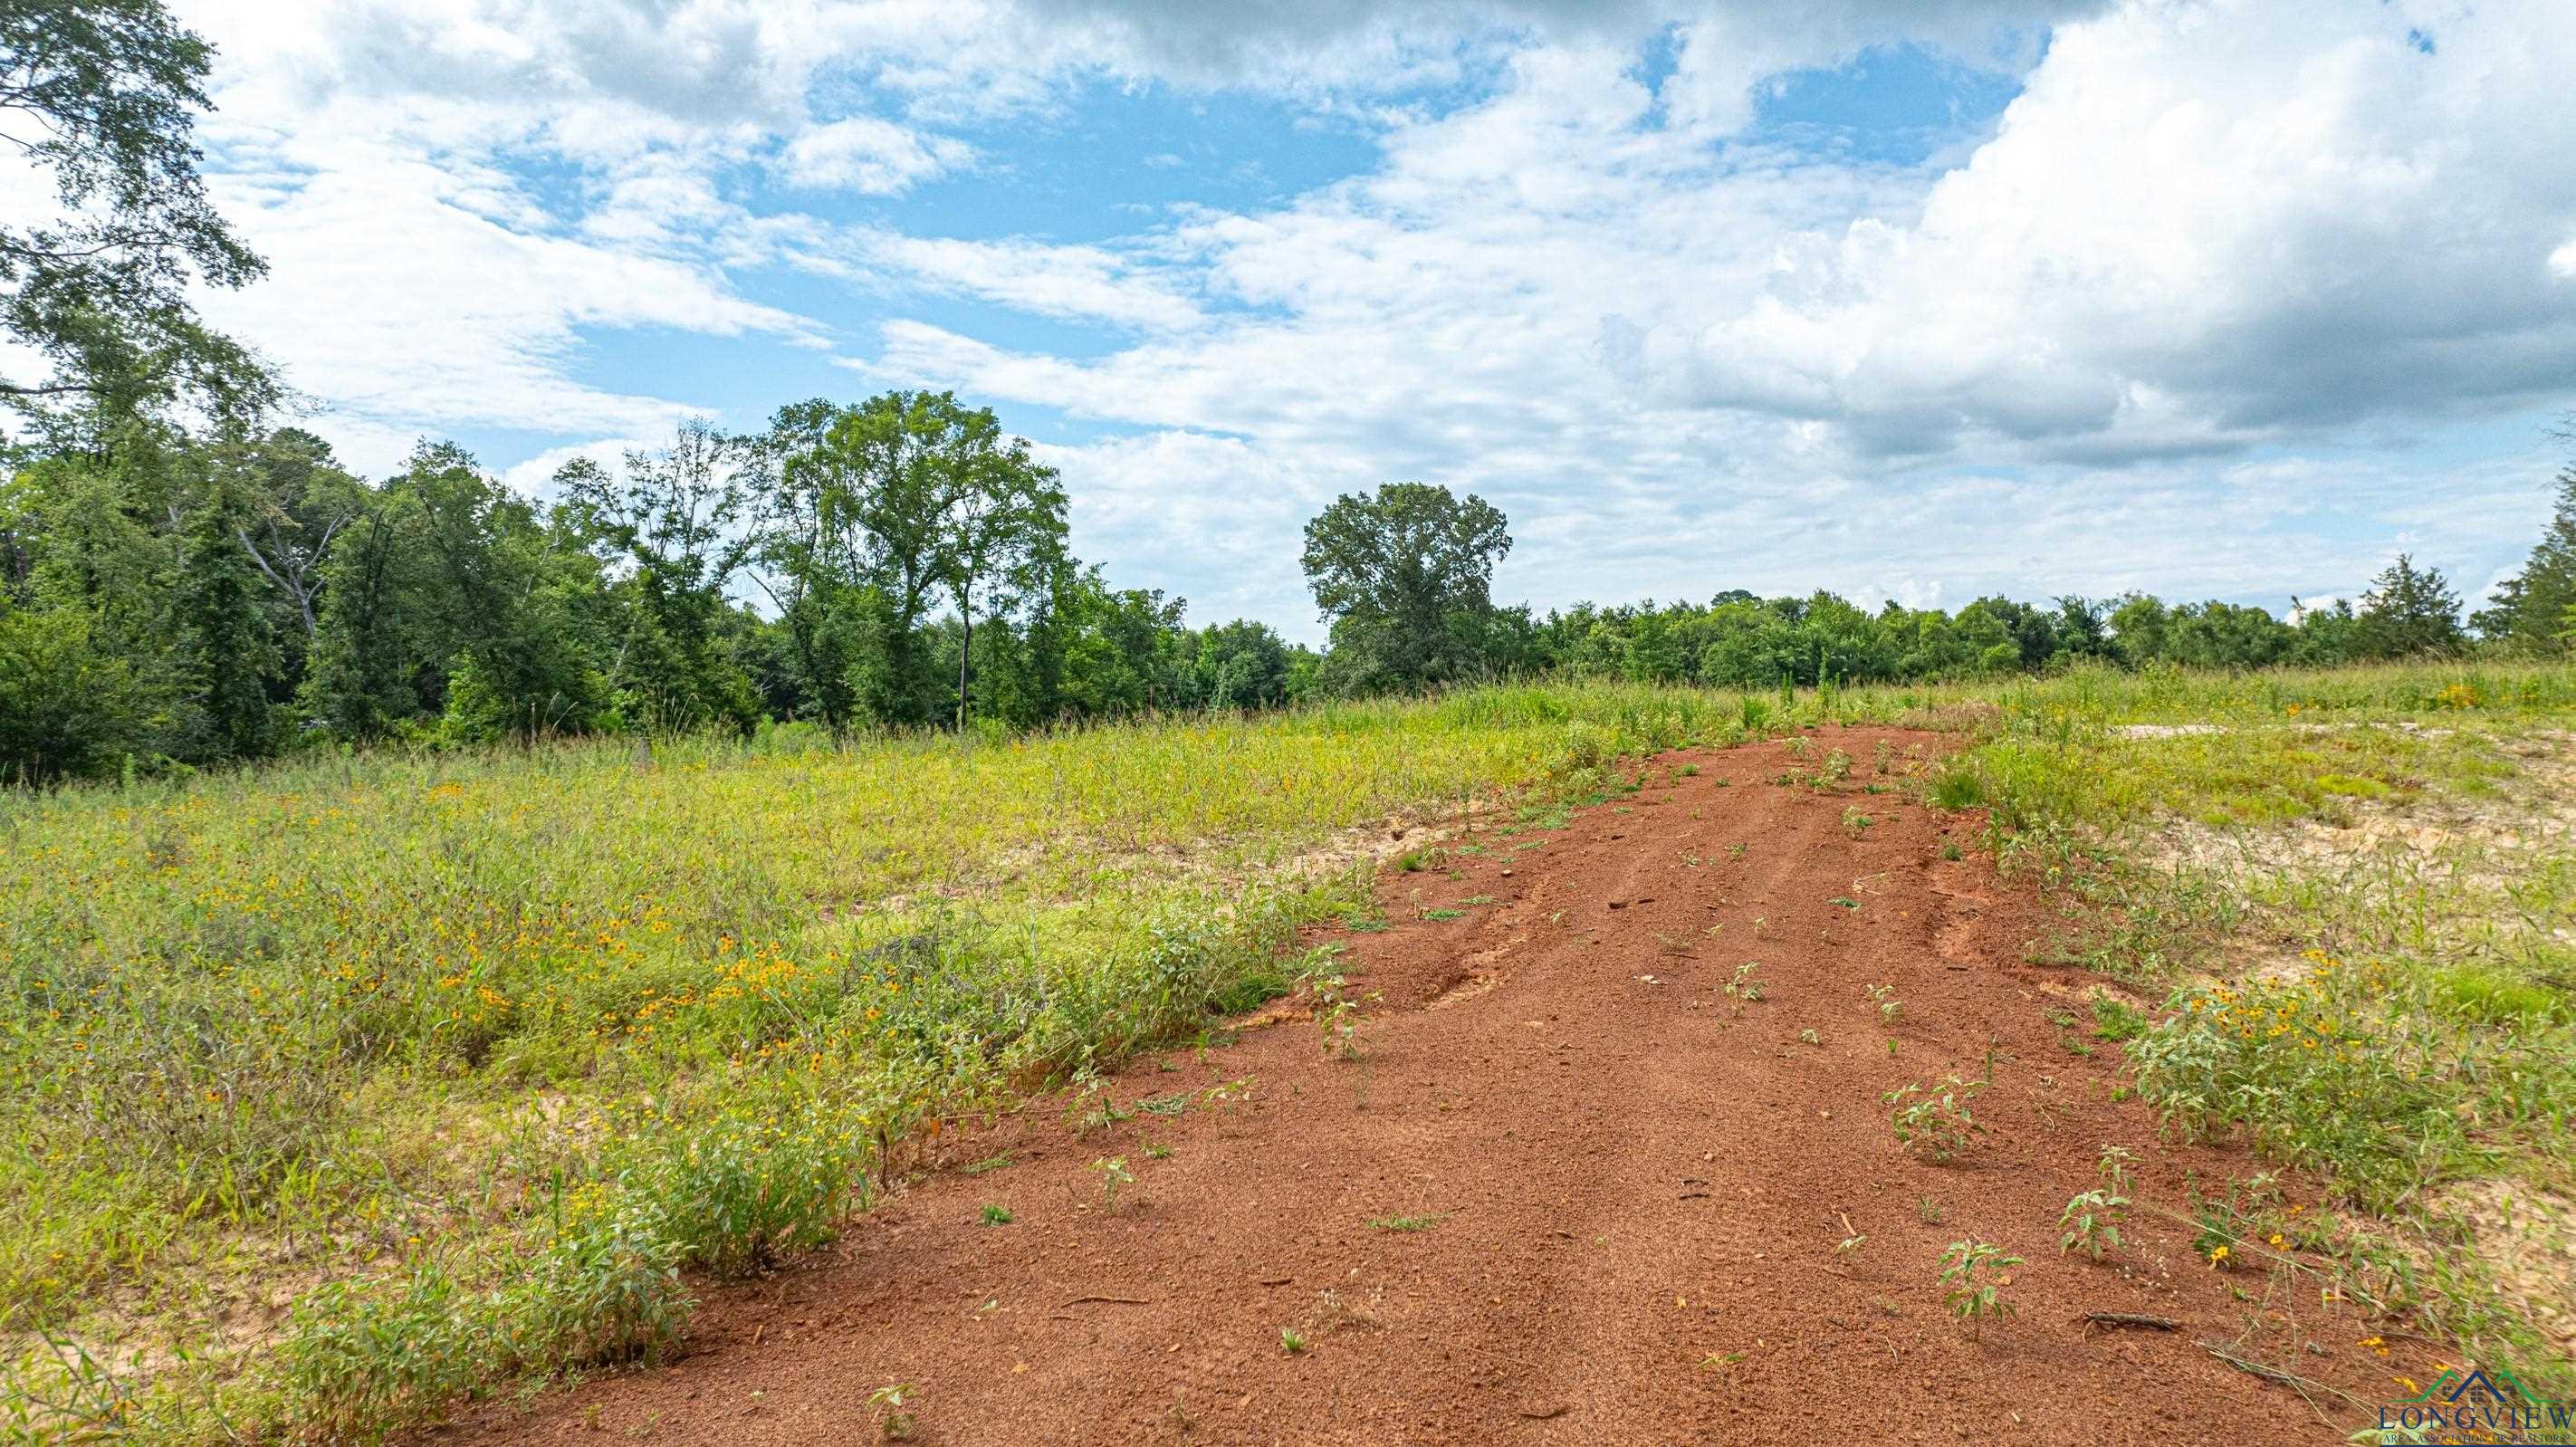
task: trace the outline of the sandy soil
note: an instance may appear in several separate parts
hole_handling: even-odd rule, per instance
[[[2080,1058],[2045,1019],[2098,982],[2022,962],[2048,916],[1971,848],[1975,821],[1862,789],[1881,739],[1902,759],[1946,746],[1938,736],[1859,729],[1815,738],[1861,762],[1837,794],[1768,782],[1799,763],[1779,744],[1661,757],[1644,792],[1578,813],[1564,831],[1468,835],[1490,852],[1380,882],[1392,929],[1340,935],[1354,990],[1372,990],[1358,1061],[1327,1058],[1305,999],[1276,1003],[1230,1047],[1146,1056],[1109,1084],[1121,1109],[1186,1091],[1186,1107],[1077,1135],[1061,1096],[939,1141],[924,1176],[811,1262],[763,1283],[709,1290],[686,1356],[469,1416],[430,1441],[844,1444],[877,1440],[873,1389],[911,1383],[912,1440],[936,1443],[2322,1442],[2367,1420],[2345,1401],[2245,1375],[2202,1349],[2205,1341],[2376,1403],[2400,1396],[2395,1371],[2431,1380],[2426,1351],[2389,1331],[2394,1359],[2355,1345],[2372,1327],[2322,1315],[2314,1276],[2276,1290],[2261,1270],[2218,1271],[2194,1252],[2188,1227],[2138,1211],[2125,1248],[2101,1264],[2058,1253],[2058,1213],[2112,1141],[2138,1152],[2141,1204],[2186,1211],[2189,1179],[2214,1192],[2259,1166],[2225,1151],[2159,1149],[2145,1108],[2112,1100],[2117,1048]],[[1961,1163],[1922,1163],[1893,1141],[1882,1091],[1989,1069],[1994,1082],[1976,1106],[1992,1133]],[[1946,1316],[1936,1275],[1944,1246],[1973,1235],[2028,1258],[2004,1288],[2020,1313],[1971,1335]],[[1107,1208],[1093,1161],[1121,1155],[1137,1179]],[[2173,1331],[2093,1327],[2086,1311],[2170,1317]],[[1886,1027],[1864,989],[1891,985],[1905,1014]],[[1761,999],[1725,992],[1749,960]],[[1011,1225],[978,1224],[986,1202],[1008,1207]],[[961,1167],[1008,1152],[1012,1163],[977,1175]]]

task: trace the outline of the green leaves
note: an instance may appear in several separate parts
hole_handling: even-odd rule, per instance
[[[44,358],[45,371],[0,376],[0,396],[60,440],[94,440],[122,419],[162,413],[184,403],[224,419],[250,419],[275,400],[277,384],[243,348],[201,324],[187,294],[196,283],[235,288],[261,276],[266,267],[230,230],[205,195],[192,132],[211,53],[201,38],[177,24],[157,0],[35,0],[0,8],[0,71],[8,74],[7,108],[30,123],[10,129],[31,161],[51,172],[60,213],[33,226],[0,226],[0,329]]]
[[[1406,688],[1459,676],[1479,661],[1476,637],[1494,611],[1490,596],[1491,569],[1512,547],[1503,513],[1473,494],[1460,499],[1443,486],[1390,482],[1371,495],[1344,495],[1307,523],[1301,561],[1320,611],[1334,622],[1332,664],[1345,688]]]
[[[2016,1314],[2016,1307],[2002,1296],[2001,1288],[2009,1283],[2008,1269],[2023,1263],[2023,1258],[2006,1254],[1990,1243],[1972,1239],[1950,1243],[1943,1254],[1939,1281],[1945,1288],[1944,1303],[1954,1316],[1970,1326],[1972,1333],[1979,1332],[1985,1319]]]

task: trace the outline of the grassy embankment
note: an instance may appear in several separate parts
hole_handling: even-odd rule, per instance
[[[455,1397],[657,1350],[687,1318],[683,1268],[738,1275],[818,1240],[877,1189],[920,1131],[1285,988],[1294,925],[1366,907],[1358,870],[1389,816],[1600,791],[1613,756],[1833,719],[1908,719],[1975,733],[1977,747],[1932,784],[1943,803],[1990,802],[2008,863],[2040,870],[2071,910],[2071,956],[2174,1002],[2154,1025],[2111,1007],[2069,1032],[2121,1035],[2174,1130],[2245,1130],[2337,1193],[2293,1215],[2251,1186],[2204,1213],[2235,1270],[2263,1267],[2390,1303],[2548,1382],[2552,1300],[2510,1245],[2568,1185],[2567,1107],[2576,1101],[2568,836],[2537,831],[2576,764],[2550,732],[2576,711],[2576,671],[2420,668],[2226,678],[2079,675],[2034,684],[1753,697],[1606,685],[1507,688],[1250,720],[1130,725],[977,748],[946,739],[873,739],[842,749],[596,743],[480,756],[380,756],[163,785],[0,799],[0,1331],[21,1363],[0,1381],[0,1421],[122,1423],[138,1438],[217,1437],[289,1424],[342,1433],[416,1421]],[[2131,738],[2136,723],[2216,725],[2218,731]]]
[[[1746,717],[1736,700],[1599,688],[1482,690],[1437,702],[1339,706],[1259,719],[1135,724],[977,747],[948,738],[889,738],[793,750],[714,741],[577,744],[476,756],[374,756],[157,785],[0,798],[0,1331],[18,1365],[0,1380],[0,1420],[126,1421],[141,1436],[180,1437],[285,1422],[341,1433],[403,1423],[466,1394],[564,1367],[652,1353],[686,1320],[681,1267],[741,1275],[824,1238],[937,1123],[1285,989],[1296,924],[1369,906],[1362,870],[1392,815],[1436,816],[1469,801],[1574,790],[1617,754],[1732,734]]]
[[[2143,1019],[2112,1004],[2069,1026],[2068,1040],[2122,1039],[2141,1093],[2176,1136],[2248,1135],[2266,1156],[2325,1184],[2323,1200],[2289,1201],[2273,1181],[2213,1185],[2196,1212],[2212,1265],[2240,1275],[2248,1306],[2333,1297],[2386,1308],[2485,1364],[2505,1364],[2537,1392],[2576,1393],[2576,840],[2576,669],[2390,667],[2241,677],[2083,675],[2002,693],[2002,715],[1934,790],[1950,804],[1988,803],[2007,866],[2039,870],[2071,912],[2059,958],[2128,981],[2161,1007]]]

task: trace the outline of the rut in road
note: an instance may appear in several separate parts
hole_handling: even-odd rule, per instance
[[[1977,823],[1868,786],[1882,743],[1899,773],[1950,745],[1938,735],[1858,728],[1812,735],[1801,758],[1780,742],[1659,757],[1641,791],[1575,814],[1565,828],[1500,835],[1491,817],[1454,836],[1446,867],[1383,876],[1384,933],[1337,933],[1355,989],[1375,990],[1358,1061],[1327,1059],[1301,1000],[1274,1006],[1230,1048],[1149,1054],[1109,1083],[1121,1107],[1187,1092],[1187,1107],[1077,1137],[1056,1098],[944,1143],[935,1168],[816,1260],[762,1284],[710,1292],[686,1356],[660,1370],[601,1377],[516,1408],[491,1407],[434,1438],[596,1443],[603,1429],[663,1444],[873,1441],[872,1390],[912,1383],[913,1440],[944,1443],[1608,1443],[1830,1441],[2169,1443],[2338,1440],[2361,1416],[2322,1385],[2303,1393],[2232,1369],[2198,1345],[2209,1341],[2373,1403],[2392,1399],[2394,1364],[2354,1345],[2368,1327],[2320,1314],[2313,1288],[2274,1295],[2259,1272],[2219,1272],[2194,1250],[2192,1227],[2139,1210],[2105,1263],[2059,1254],[2058,1214],[2112,1142],[2137,1152],[2139,1202],[2188,1215],[2189,1179],[2212,1191],[2260,1166],[2229,1151],[2161,1148],[2148,1110],[2116,1099],[2116,1047],[2076,1054],[2048,1013],[2078,1007],[2095,978],[2023,962],[2051,918],[1972,848]],[[1975,1113],[1992,1132],[1960,1163],[1921,1163],[1894,1142],[1883,1091],[1992,1072]],[[2020,1313],[1970,1335],[1947,1317],[1936,1278],[1945,1245],[1970,1236],[2027,1258],[2003,1289]],[[1838,750],[1859,764],[1829,792],[1771,781]],[[2174,1318],[2172,1332],[2087,1328],[2088,1310]],[[1091,1162],[1113,1155],[1138,1177],[1107,1210]],[[975,1176],[954,1167],[1007,1152],[1013,1164]],[[1887,986],[1904,1011],[1884,1022],[1870,986]],[[1011,1225],[979,1225],[986,1202],[1013,1212]]]

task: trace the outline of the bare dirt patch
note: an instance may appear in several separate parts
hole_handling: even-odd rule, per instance
[[[800,1270],[710,1296],[686,1356],[660,1371],[597,1378],[519,1409],[493,1406],[432,1440],[597,1443],[605,1431],[669,1443],[847,1443],[872,1439],[871,1391],[904,1382],[922,1442],[1653,1443],[1695,1441],[2315,1442],[2360,1425],[2361,1413],[2319,1390],[2336,1430],[2297,1392],[2225,1365],[2202,1342],[2379,1403],[2399,1370],[2430,1380],[2422,1353],[2375,1358],[2357,1320],[2319,1317],[2314,1290],[2272,1291],[2260,1272],[2215,1270],[2155,1207],[2188,1215],[2186,1174],[2207,1190],[2258,1167],[2221,1150],[2157,1150],[2150,1114],[2113,1096],[2115,1051],[2070,1055],[2046,1016],[2078,976],[2022,962],[2050,917],[1978,856],[1943,861],[1942,844],[1972,845],[1975,823],[1886,795],[1773,785],[1790,756],[1770,745],[1665,757],[1642,792],[1506,840],[1485,820],[1444,870],[1384,874],[1385,933],[1337,935],[1355,990],[1375,991],[1359,1060],[1331,1060],[1294,1020],[1209,1051],[1140,1058],[1109,1084],[1119,1106],[1186,1093],[1186,1106],[1078,1137],[1053,1099],[943,1141],[936,1168]],[[1976,1110],[1991,1132],[1963,1162],[1933,1166],[1899,1150],[1881,1092],[1992,1071]],[[2115,1141],[2142,1157],[2128,1246],[2100,1265],[2056,1251],[2058,1213]],[[1943,1247],[1970,1236],[2027,1258],[2003,1289],[2021,1313],[1972,1337],[1946,1317],[1936,1276]],[[1822,739],[1854,756],[1946,741],[1881,729]],[[1120,1156],[1138,1179],[1106,1204],[1093,1161]],[[2088,1328],[2086,1312],[2165,1317],[2172,1331]],[[1013,1164],[975,1176],[947,1168],[1007,1151]],[[1875,984],[1904,1004],[1892,1026],[1866,992]],[[1750,961],[1760,998],[1727,989]],[[1010,1225],[979,1225],[985,1202],[1008,1208]],[[1844,817],[1856,802],[1876,820],[1855,834]]]

